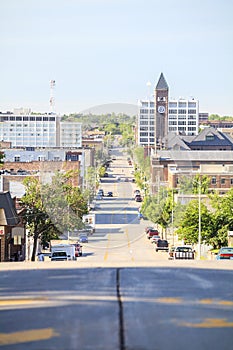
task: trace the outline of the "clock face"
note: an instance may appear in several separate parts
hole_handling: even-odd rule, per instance
[[[158,112],[160,113],[164,113],[165,111],[165,107],[163,106],[158,106]]]

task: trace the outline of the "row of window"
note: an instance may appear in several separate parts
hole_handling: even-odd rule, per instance
[[[140,140],[140,144],[143,144],[148,145],[148,138],[140,138],[139,142]],[[149,143],[153,145],[154,143],[154,138],[150,138],[149,141]]]
[[[152,132],[151,131],[148,136],[148,133],[149,132],[140,132],[140,137],[144,137],[149,136],[154,137],[154,133]]]
[[[230,185],[233,185],[233,178],[228,179],[224,178],[222,178],[219,180],[216,179],[216,177],[212,177],[211,180],[211,185],[217,185],[219,182],[221,185],[225,185],[227,181],[229,182],[230,180]],[[177,178],[176,181],[177,184],[179,184],[179,178]]]
[[[197,110],[195,109],[187,109],[189,110],[185,109],[169,109],[169,114],[197,114]]]
[[[184,121],[181,120],[177,121],[169,120],[169,125],[196,125],[196,122],[194,121],[188,121],[188,124],[187,121],[184,120]]]
[[[51,116],[52,117],[44,116],[2,116],[4,117],[0,117],[0,121],[33,121],[55,121],[56,118]]]
[[[154,109],[140,109],[140,115],[143,114],[148,114],[146,115],[150,114],[154,114]]]
[[[140,125],[149,125],[147,124],[152,125],[154,125],[154,121],[150,120],[148,124],[148,121],[142,121],[141,120]]]
[[[197,103],[195,102],[188,102],[188,105],[187,103],[187,102],[178,102],[178,105],[177,102],[169,102],[169,107],[172,108],[177,108],[177,104],[178,106],[178,108],[186,108],[188,106],[188,108],[197,108]]]
[[[182,126],[176,127],[178,126],[173,127],[169,126],[169,131],[172,132],[182,131],[180,132],[184,131],[183,132],[189,131],[192,132],[196,132],[196,130],[197,132],[196,127],[180,127]]]
[[[173,119],[173,120],[182,119],[187,120],[185,119],[192,120],[197,120],[196,116],[190,115],[189,115],[187,119],[187,115],[177,115],[179,116],[175,115],[169,115],[168,119],[170,120]]]
[[[141,103],[142,107],[154,107],[154,102],[150,101],[149,103],[144,101]]]
[[[1,129],[6,130],[8,130],[10,128],[20,128],[18,129],[26,128],[33,129],[38,128],[42,129],[40,128],[50,128],[51,130],[55,130],[55,128],[54,124],[52,125],[46,124],[48,123],[44,124],[40,123],[41,124],[33,124],[35,125],[29,124],[30,125],[26,124],[7,124],[3,125]]]

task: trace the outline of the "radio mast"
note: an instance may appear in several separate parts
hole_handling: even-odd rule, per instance
[[[50,80],[50,111],[51,113],[55,112],[55,100],[54,96],[55,84],[55,80]]]

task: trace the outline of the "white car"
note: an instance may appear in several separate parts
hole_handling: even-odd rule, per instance
[[[157,243],[158,240],[162,238],[158,235],[154,235],[155,236],[152,236],[150,241],[152,242],[150,243]]]

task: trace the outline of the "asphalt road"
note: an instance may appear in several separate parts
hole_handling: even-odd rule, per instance
[[[74,262],[35,262],[1,263],[0,271],[0,349],[13,350],[77,350],[140,350],[187,349],[191,350],[214,349],[228,350],[232,348],[233,336],[233,261],[169,261],[166,253],[156,253],[144,233],[144,228],[149,222],[138,221],[137,214],[139,204],[132,200],[132,195],[135,185],[129,181],[116,181],[116,176],[129,179],[132,170],[120,153],[116,150],[117,161],[112,164],[109,172],[112,176],[103,180],[101,186],[105,192],[113,190],[114,198],[106,198],[98,202],[96,232],[83,247],[84,255]]]

